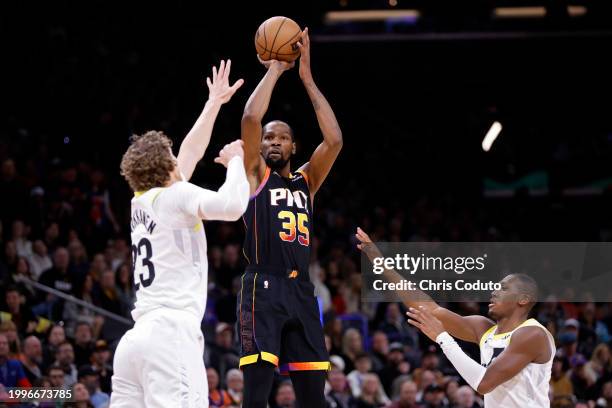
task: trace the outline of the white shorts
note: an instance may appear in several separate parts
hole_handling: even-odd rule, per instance
[[[123,336],[118,345],[114,357],[110,408],[137,408],[141,407],[154,408],[208,408],[208,387],[203,359],[204,341],[199,322],[194,316],[186,312],[165,308],[161,308],[148,312],[139,318],[134,327]]]

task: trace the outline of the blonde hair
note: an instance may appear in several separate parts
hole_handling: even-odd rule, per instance
[[[134,135],[131,139],[131,145],[123,156],[120,166],[121,174],[126,180],[133,191],[145,191],[155,187],[160,187],[165,185],[169,181],[177,163],[171,151],[172,142],[162,131],[149,131],[141,135]]]

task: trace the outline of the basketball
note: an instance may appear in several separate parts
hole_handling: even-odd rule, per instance
[[[300,40],[302,30],[298,24],[289,18],[280,16],[276,16],[268,19],[261,24],[255,34],[255,45],[257,52],[261,59],[266,61],[273,59],[289,62],[296,60],[301,53],[296,43]]]

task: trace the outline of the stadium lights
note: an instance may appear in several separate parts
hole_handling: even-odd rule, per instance
[[[485,152],[489,151],[492,145],[499,135],[502,129],[501,122],[495,121],[485,136],[482,142],[482,148]]]
[[[547,13],[546,7],[542,6],[533,6],[531,7],[496,7],[493,12],[494,18],[542,18],[546,17]],[[587,12],[587,8],[583,6],[573,5],[568,5],[567,8],[568,15],[572,17],[579,17],[585,15]]]
[[[335,11],[326,12],[325,19],[325,23],[337,23],[383,21],[389,19],[404,19],[417,20],[421,15],[420,11],[412,9],[404,9],[400,10],[357,10]]]

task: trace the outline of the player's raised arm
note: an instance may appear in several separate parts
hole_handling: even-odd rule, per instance
[[[191,177],[196,165],[203,157],[210,140],[214,124],[222,104],[228,102],[232,96],[243,83],[242,79],[237,80],[233,85],[229,86],[229,77],[231,69],[231,59],[226,62],[222,60],[218,70],[214,65],[212,69],[212,77],[206,79],[209,90],[209,97],[200,115],[187,135],[181,144],[177,158],[179,169],[188,181]]]
[[[225,182],[216,192],[198,187],[190,183],[181,183],[176,198],[178,210],[196,217],[207,220],[236,221],[247,209],[249,198],[249,186],[244,167],[244,153],[241,140],[237,140],[223,147],[215,161],[227,167],[227,172]]]
[[[275,60],[263,61],[258,57],[261,63],[267,68],[267,72],[249,98],[245,107],[241,123],[241,136],[244,143],[245,155],[245,166],[251,187],[252,192],[256,190],[265,170],[265,165],[260,153],[260,149],[262,132],[262,121],[263,117],[267,111],[273,90],[278,80],[283,72],[293,67],[296,63],[291,63]]]
[[[442,307],[432,300],[425,292],[419,291],[419,298],[429,300],[416,301],[414,293],[403,292],[399,291],[398,294],[405,305],[412,308],[421,308],[432,313],[437,318],[441,321],[445,329],[453,336],[463,340],[475,343],[479,343],[482,336],[494,323],[489,319],[483,316],[474,315],[470,316],[462,316],[447,309]],[[368,256],[369,260],[373,262],[375,258],[383,257],[383,255],[370,238],[361,228],[357,229],[356,237],[359,241],[358,248]],[[394,270],[390,269],[385,269],[382,276],[389,282],[398,283],[404,278]]]
[[[460,374],[472,388],[482,394],[486,394],[492,391],[497,387],[515,376],[529,364],[533,362],[542,364],[551,359],[552,347],[547,335],[540,327],[522,327],[517,330],[507,348],[493,360],[491,364],[486,368],[469,357],[460,347],[446,330],[441,321],[429,311],[423,308],[412,308],[408,313],[410,317],[409,323],[418,328],[431,339],[439,344],[446,356]]]
[[[330,105],[317,86],[312,76],[310,65],[310,43],[308,33],[308,27],[303,32],[301,41],[298,45],[301,53],[300,58],[299,71],[300,77],[305,87],[315,111],[319,126],[323,135],[323,142],[316,148],[311,157],[309,162],[302,166],[301,170],[305,171],[308,176],[308,182],[310,191],[313,196],[316,193],[327,176],[342,147],[343,141],[341,130],[334,113]]]

